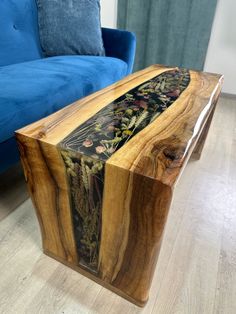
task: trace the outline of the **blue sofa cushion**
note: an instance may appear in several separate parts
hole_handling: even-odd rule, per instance
[[[0,66],[6,65],[38,59],[42,57],[42,52],[39,39],[37,16],[37,9],[35,0],[0,0]]]
[[[103,44],[100,20],[100,0],[72,0],[68,1],[54,0],[37,0],[39,21],[39,27],[41,44],[45,55],[49,56],[70,55],[83,55],[104,56],[105,54]]]
[[[75,56],[61,56],[48,58],[2,67],[0,67],[0,130],[0,143],[7,140],[13,136],[14,131],[30,123],[46,116],[77,100],[109,85],[126,76],[127,70],[127,63],[119,59],[109,57]]]

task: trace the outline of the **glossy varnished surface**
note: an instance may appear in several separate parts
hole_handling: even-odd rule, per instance
[[[179,98],[182,93],[188,86],[190,82],[190,74],[188,70],[180,69],[174,69],[160,74],[153,78],[135,87],[102,109],[76,129],[64,139],[60,142],[59,146],[64,149],[70,150],[97,159],[105,161],[111,157],[118,150],[131,140],[137,134],[154,121]]]
[[[25,174],[41,227],[44,250],[47,254],[70,266],[102,284],[137,304],[142,306],[146,303],[159,252],[175,184],[193,151],[195,155],[200,155],[222,85],[222,77],[218,75],[167,68],[160,66],[152,66],[127,78],[56,113],[17,132],[17,137]],[[168,82],[169,73],[176,80]],[[104,120],[112,113],[112,120]],[[117,143],[112,142],[118,138],[122,138]]]

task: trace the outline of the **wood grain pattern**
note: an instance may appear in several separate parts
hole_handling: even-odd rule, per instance
[[[100,271],[104,280],[110,283],[130,296],[140,305],[145,304],[147,300],[151,282],[159,252],[165,224],[172,196],[172,189],[158,181],[141,175],[111,167],[107,165],[105,178],[108,178],[105,183],[105,190],[103,208],[103,223],[100,256]],[[114,178],[120,178],[116,181]],[[122,228],[115,227],[122,226]],[[117,181],[120,183],[118,186]]]
[[[211,117],[221,89],[222,79],[219,75],[190,71],[190,84],[170,107],[115,152],[105,163],[105,176],[102,207],[101,240],[99,251],[99,262],[96,276],[88,273],[89,277],[96,280],[137,304],[142,306],[147,302],[153,274],[160,249],[164,229],[173,193],[173,189],[198,141],[202,145],[205,140]],[[90,96],[46,118],[20,130],[16,134],[19,145],[26,178],[29,188],[40,222],[44,249],[46,253],[69,265],[86,273],[92,271],[80,264],[80,257],[76,248],[72,218],[70,189],[64,163],[58,146],[64,138],[110,103],[133,88],[162,73],[174,70],[156,65],[132,75],[112,86]]]
[[[26,180],[31,198],[35,207],[41,230],[44,250],[51,252],[56,255],[73,263],[77,263],[77,256],[75,246],[71,217],[69,196],[67,190],[68,189],[65,177],[65,171],[61,156],[53,146],[46,143],[40,143],[31,138],[27,138],[19,134],[17,135],[18,143],[25,175]]]

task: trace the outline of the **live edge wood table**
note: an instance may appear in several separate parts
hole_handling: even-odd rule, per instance
[[[69,266],[141,307],[147,302],[151,283],[160,248],[164,230],[175,184],[192,153],[199,159],[220,92],[223,78],[219,75],[154,65],[144,70],[138,72],[47,117],[16,132],[22,162],[27,183],[41,228],[44,253]]]

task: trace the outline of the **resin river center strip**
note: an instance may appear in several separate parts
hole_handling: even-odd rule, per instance
[[[152,122],[178,99],[181,94],[188,86],[190,82],[190,76],[189,71],[182,69],[175,69],[163,73],[147,81],[136,87],[109,104],[76,129],[61,142],[59,146],[66,168],[70,192],[74,232],[79,260],[79,264],[92,272],[97,272],[101,231],[102,199],[103,194],[105,162],[120,148],[124,145],[133,137]]]

